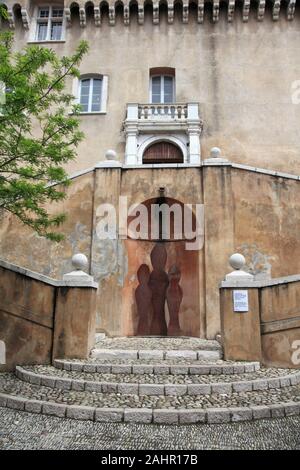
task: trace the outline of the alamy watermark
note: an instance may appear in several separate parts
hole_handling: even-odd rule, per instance
[[[96,226],[96,233],[99,239],[103,240],[108,239],[115,239],[119,238],[126,239],[157,241],[177,241],[181,240],[185,241],[185,249],[190,251],[202,249],[204,241],[204,204],[183,204],[176,202],[170,204],[166,202],[148,204],[144,203],[128,206],[128,200],[127,196],[119,196],[118,208],[111,204],[107,203],[102,204],[97,207],[96,212],[97,221]]]
[[[6,364],[6,349],[5,342],[1,340],[0,341],[0,366],[2,363],[2,365]]]
[[[0,81],[0,106],[5,104],[6,102],[6,88],[4,83]]]
[[[294,365],[300,365],[300,340],[294,340],[292,344],[292,349],[294,350],[291,357],[291,360]]]
[[[296,80],[292,82],[291,87],[291,96],[292,104],[296,104],[296,105],[300,104],[300,80]]]

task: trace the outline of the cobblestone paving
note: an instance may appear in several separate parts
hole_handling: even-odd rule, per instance
[[[118,393],[99,393],[86,391],[82,392],[69,390],[54,389],[43,386],[34,385],[20,381],[12,374],[4,373],[0,375],[0,392],[6,393],[28,398],[67,404],[75,404],[99,407],[133,407],[140,408],[144,407],[149,408],[193,408],[226,407],[277,404],[281,402],[296,401],[300,401],[300,385],[287,387],[282,389],[276,389],[238,393],[233,392],[230,396],[225,394],[199,395],[195,396],[191,395],[177,396],[152,396],[122,395]]]
[[[23,368],[38,374],[84,380],[107,382],[144,383],[156,383],[165,384],[169,383],[184,384],[200,383],[233,382],[247,380],[255,380],[290,375],[298,373],[299,371],[295,369],[290,369],[262,368],[258,371],[251,373],[225,375],[221,374],[217,375],[182,375],[178,374],[174,375],[136,374],[127,374],[117,373],[113,374],[95,373],[91,373],[72,371],[59,370],[51,366],[24,366]]]
[[[78,421],[33,414],[0,408],[0,450],[9,449],[26,449],[85,450],[89,449],[100,450],[137,450],[142,449],[157,450],[238,449],[300,449],[300,417],[263,420],[251,422],[226,424],[177,426],[153,425],[137,425],[106,423],[96,423],[84,421]]]
[[[172,349],[183,350],[199,350],[203,349],[208,350],[215,350],[221,348],[219,343],[214,340],[206,340],[197,338],[183,337],[177,338],[155,337],[118,337],[116,338],[106,338],[97,342],[96,347],[100,349],[104,348],[111,349],[143,349],[150,350],[159,349],[168,350]]]

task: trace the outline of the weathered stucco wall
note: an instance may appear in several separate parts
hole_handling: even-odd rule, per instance
[[[271,367],[300,368],[300,344],[299,340],[300,326],[300,311],[299,307],[300,289],[300,282],[281,278],[279,283],[275,280],[266,281],[268,285],[253,287],[250,283],[244,282],[244,287],[229,286],[230,281],[224,282],[220,291],[221,320],[222,328],[222,337],[225,359],[240,360],[259,360],[265,365]],[[233,290],[239,289],[248,290],[248,311],[242,313],[234,311],[233,298]]]
[[[183,270],[181,282],[185,295],[182,308],[183,333],[214,338],[221,329],[218,284],[229,270],[228,257],[236,250],[246,255],[247,267],[258,279],[270,275],[274,277],[300,273],[300,243],[299,239],[300,211],[300,181],[233,168],[229,164],[220,166],[207,166],[200,168],[144,168],[138,169],[100,168],[74,179],[67,191],[67,198],[62,205],[69,218],[62,229],[67,237],[61,244],[52,243],[38,237],[19,224],[11,217],[3,217],[1,227],[0,257],[7,260],[53,277],[61,278],[62,274],[71,270],[70,259],[73,253],[84,252],[90,258],[90,272],[100,284],[97,296],[97,328],[111,335],[121,335],[136,334],[137,316],[134,294],[137,284],[137,268],[143,263],[150,265],[149,256],[154,242],[119,239],[111,240],[99,240],[96,230],[99,219],[98,207],[102,204],[112,203],[118,214],[119,196],[127,196],[128,207],[135,203],[139,204],[159,195],[159,188],[164,187],[166,197],[190,204],[204,203],[205,225],[205,239],[203,249],[185,256],[177,243],[169,244],[170,260],[180,258]]]
[[[270,274],[275,277],[300,273],[300,265],[300,181],[250,172],[244,170],[232,169],[232,187],[234,202],[234,218],[235,250],[245,255],[248,268],[259,277]]]
[[[72,271],[71,260],[72,254],[78,252],[82,252],[90,258],[92,215],[93,200],[94,178],[93,171],[87,174],[72,180],[70,185],[66,190],[66,199],[58,204],[54,204],[47,209],[52,213],[63,212],[67,215],[67,221],[56,230],[65,235],[65,239],[59,243],[53,243],[37,235],[30,229],[18,222],[15,217],[0,212],[0,258],[48,276],[61,279],[63,273]]]
[[[161,11],[159,25],[153,25],[151,12],[146,8],[144,25],[138,25],[136,12],[131,14],[129,26],[124,26],[122,16],[117,13],[115,26],[109,26],[107,12],[103,14],[101,27],[96,27],[92,18],[88,17],[86,28],[80,28],[78,19],[73,19],[71,28],[66,30],[66,42],[50,46],[60,54],[71,54],[81,38],[89,41],[90,49],[81,66],[81,73],[95,72],[109,75],[107,113],[103,115],[88,115],[80,117],[82,129],[87,137],[80,147],[77,161],[67,166],[70,173],[79,169],[84,169],[103,159],[106,150],[111,147],[117,150],[120,160],[124,159],[125,140],[121,129],[125,115],[127,102],[149,102],[149,68],[154,67],[174,67],[176,71],[176,102],[196,101],[200,103],[201,116],[204,122],[204,131],[201,139],[202,155],[207,158],[210,147],[217,145],[234,161],[300,174],[298,127],[300,119],[300,104],[292,104],[292,83],[300,78],[300,63],[296,60],[300,53],[300,12],[297,7],[294,21],[287,21],[285,8],[281,9],[279,21],[272,21],[269,5],[263,22],[257,21],[257,6],[251,2],[249,23],[243,22],[239,4],[232,23],[227,22],[227,9],[221,7],[219,21],[214,25],[207,15],[203,24],[198,24],[195,8],[190,10],[188,24],[182,24],[182,12],[175,8],[175,24],[167,24],[167,12]],[[16,48],[20,49],[28,41],[29,35],[17,20],[15,32]],[[69,91],[73,90],[70,82]]]
[[[5,342],[6,350],[6,365],[0,365],[0,371],[11,370],[16,364],[41,363],[51,363],[51,358],[53,335],[55,288],[38,281],[28,278],[22,274],[16,273],[0,267],[0,339]]]

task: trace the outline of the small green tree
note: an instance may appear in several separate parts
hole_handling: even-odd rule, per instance
[[[13,37],[11,33],[0,33],[0,82],[5,86],[0,111],[0,208],[13,214],[39,234],[53,240],[60,240],[64,237],[54,230],[65,220],[65,214],[50,215],[45,207],[46,203],[62,200],[65,196],[66,174],[63,165],[75,158],[77,146],[83,138],[83,134],[79,129],[78,113],[81,107],[73,104],[74,97],[65,91],[66,78],[79,76],[78,66],[88,49],[87,43],[82,41],[72,56],[59,58],[53,50],[35,45],[29,46],[17,53],[12,51]],[[59,187],[51,183],[61,183]]]

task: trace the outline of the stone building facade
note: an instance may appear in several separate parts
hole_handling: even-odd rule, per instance
[[[118,210],[121,196],[127,196],[128,205],[158,201],[163,194],[163,202],[204,206],[203,246],[198,250],[186,251],[184,239],[168,239],[164,244],[166,252],[166,273],[174,264],[180,267],[183,297],[180,307],[180,335],[213,338],[220,332],[219,284],[228,270],[227,257],[237,250],[246,256],[248,270],[259,279],[300,273],[299,207],[300,203],[300,166],[299,153],[300,90],[300,9],[295,0],[281,1],[217,1],[105,2],[101,3],[21,0],[4,2],[8,10],[8,21],[2,21],[1,28],[14,29],[16,50],[30,43],[44,44],[62,54],[71,54],[81,38],[89,41],[90,49],[81,66],[81,79],[66,84],[84,108],[80,120],[85,139],[78,149],[78,158],[67,167],[72,183],[67,190],[67,199],[59,205],[69,216],[63,228],[66,238],[61,244],[50,243],[23,227],[11,217],[2,216],[0,254],[2,259],[58,279],[69,270],[73,253],[82,252],[90,259],[89,271],[99,283],[97,307],[97,328],[111,335],[134,335],[138,334],[139,314],[136,299],[139,266],[146,264],[151,269],[154,240],[124,238],[120,224],[115,239],[103,240],[98,237],[99,205],[110,203]]]

